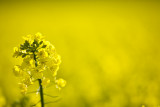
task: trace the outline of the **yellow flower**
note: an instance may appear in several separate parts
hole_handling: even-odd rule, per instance
[[[57,55],[55,59],[54,57],[55,60],[54,61],[55,64],[59,65],[61,63],[61,59],[60,55]]]
[[[19,87],[21,91],[22,94],[26,94],[27,90],[27,85],[26,85],[23,83],[19,83]]]
[[[57,70],[55,71],[54,71],[52,76],[55,77],[57,75],[57,71],[59,71]]]
[[[28,68],[36,66],[35,65],[35,63],[34,58],[33,60],[30,56],[26,56],[23,60],[22,64],[22,68],[27,68],[28,66]]]
[[[52,44],[48,41],[43,41],[43,44],[46,45],[47,45],[47,47],[51,45]]]
[[[56,54],[56,50],[54,46],[51,44],[50,45],[47,41],[47,47],[48,53],[52,54]]]
[[[51,57],[46,64],[48,67],[52,67],[56,65],[59,66],[61,62],[61,58],[58,54],[56,57]]]
[[[21,71],[20,66],[16,65],[15,67],[14,65],[13,72],[15,75],[16,76],[20,76],[22,73],[22,69]]]
[[[41,70],[36,67],[37,68],[34,68],[31,72],[32,77],[35,79],[42,79],[43,75],[42,70]]]
[[[46,65],[44,64],[38,63],[38,66],[36,68],[38,72],[44,72],[42,71],[46,70]]]
[[[18,57],[19,55],[20,49],[18,47],[14,47],[14,52],[13,57]]]
[[[43,58],[39,59],[39,60],[38,64],[42,66],[45,66],[48,61],[48,58]]]
[[[59,71],[59,66],[57,65],[52,65],[50,68],[51,71],[54,77],[55,75],[56,77],[57,73],[58,69]]]
[[[42,41],[44,37],[43,37],[41,33],[39,33],[39,32],[35,34],[34,39],[37,41]]]
[[[48,54],[45,49],[41,48],[43,49],[39,49],[39,52],[38,50],[37,55],[40,59],[48,57]]]
[[[56,86],[59,90],[64,87],[65,87],[66,83],[66,81],[64,79],[60,78],[59,79],[55,81],[56,85]]]
[[[46,78],[44,77],[41,84],[42,84],[43,87],[45,87],[50,83],[50,79],[48,78]]]
[[[26,77],[24,77],[26,78],[22,80],[24,84],[28,85],[26,86],[33,84],[32,79],[28,76]]]

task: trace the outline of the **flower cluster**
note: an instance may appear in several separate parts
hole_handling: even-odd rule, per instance
[[[21,64],[22,65],[18,65],[14,66],[13,71],[16,76],[20,78],[20,81],[19,86],[21,90],[22,93],[26,93],[27,92],[27,88],[31,85],[35,83],[33,82],[41,78],[42,82],[41,84],[44,88],[45,87],[51,82],[51,78],[53,78],[54,82],[56,85],[56,87],[60,89],[65,86],[66,82],[66,81],[61,78],[60,79],[56,79],[57,72],[59,68],[59,66],[61,62],[61,57],[57,53],[54,46],[48,41],[45,40],[43,36],[39,33],[38,33],[34,35],[28,35],[24,37],[25,42],[18,47],[15,47],[13,57],[20,58],[18,57],[22,57],[23,61]]]

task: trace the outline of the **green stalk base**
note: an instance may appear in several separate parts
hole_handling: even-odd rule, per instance
[[[43,93],[43,89],[42,84],[41,86],[42,80],[40,79],[38,79],[40,88],[39,93],[40,91],[40,97],[41,103],[41,107],[44,107],[44,100]]]

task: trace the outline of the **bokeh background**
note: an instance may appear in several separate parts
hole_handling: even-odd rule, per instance
[[[12,70],[13,66],[17,64],[17,60],[12,57],[13,52],[13,48],[23,42],[22,36],[35,33],[40,32],[56,47],[57,51],[62,57],[62,62],[58,73],[58,77],[63,77],[67,82],[67,86],[59,92],[56,88],[52,87],[44,90],[52,95],[57,95],[61,97],[60,101],[45,105],[48,107],[142,107],[156,107],[160,106],[160,2],[151,0],[131,1],[95,1],[48,1],[25,1],[0,1],[0,107],[25,107],[25,105],[29,104],[28,99],[24,101],[19,91],[17,78],[13,75]],[[45,101],[51,100],[52,99],[46,96]],[[31,98],[33,99],[35,95],[33,94]]]

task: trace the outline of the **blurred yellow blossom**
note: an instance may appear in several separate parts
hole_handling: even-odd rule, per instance
[[[13,71],[15,75],[15,76],[19,76],[23,73],[22,72],[20,68],[20,66],[16,65],[15,67],[14,65]]]
[[[66,81],[64,79],[60,78],[55,81],[56,85],[56,86],[59,90],[64,87],[65,87],[66,83]]]
[[[0,107],[5,107],[6,103],[6,100],[2,93],[2,90],[0,88]]]
[[[19,87],[21,91],[22,94],[25,94],[27,91],[27,85],[23,83],[19,83]]]

